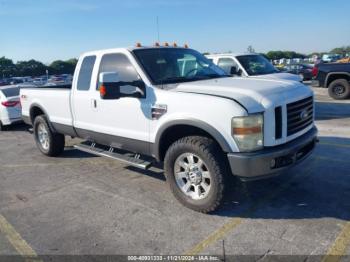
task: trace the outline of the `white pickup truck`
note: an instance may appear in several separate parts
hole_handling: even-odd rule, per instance
[[[314,124],[314,102],[312,90],[299,82],[238,77],[232,78],[198,52],[189,48],[171,47],[140,47],[114,49],[85,53],[79,59],[74,76],[72,86],[28,88],[21,90],[22,113],[25,122],[33,125],[34,135],[37,146],[42,153],[49,156],[57,156],[63,152],[65,143],[65,135],[85,139],[83,143],[76,145],[77,149],[94,154],[113,158],[141,168],[148,168],[155,162],[163,163],[166,177],[172,191],[178,200],[186,206],[200,212],[209,212],[215,210],[223,201],[224,192],[232,190],[228,185],[227,180],[233,175],[245,180],[264,178],[279,173],[306,158],[312,152],[316,142],[317,130]]]
[[[293,74],[279,71],[263,56],[259,54],[253,53],[239,54],[227,53],[222,54],[217,54],[207,55],[207,58],[220,67],[228,74],[235,76],[262,78],[281,80],[289,80],[301,82],[303,79],[298,75]]]

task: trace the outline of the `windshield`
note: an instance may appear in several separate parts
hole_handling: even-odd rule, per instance
[[[279,72],[266,58],[260,55],[244,55],[240,56],[237,56],[238,61],[239,61],[248,74],[249,75],[263,75],[268,74],[275,73]]]
[[[162,84],[169,84],[193,81],[213,78],[228,77],[228,76],[222,69],[215,65],[204,56],[198,52],[191,49],[177,48],[154,48],[152,49],[139,49],[133,51],[153,83],[157,85]]]

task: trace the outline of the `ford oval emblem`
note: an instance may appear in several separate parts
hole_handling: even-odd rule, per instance
[[[306,119],[309,115],[308,111],[307,110],[303,110],[300,114],[300,119],[302,120]]]

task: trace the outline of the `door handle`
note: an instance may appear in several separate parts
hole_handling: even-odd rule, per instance
[[[92,99],[91,102],[91,104],[93,108],[97,108],[97,100],[96,99]]]

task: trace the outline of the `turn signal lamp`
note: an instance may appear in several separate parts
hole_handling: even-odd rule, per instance
[[[106,87],[103,85],[101,85],[99,89],[99,90],[101,97],[104,97],[106,94]]]

